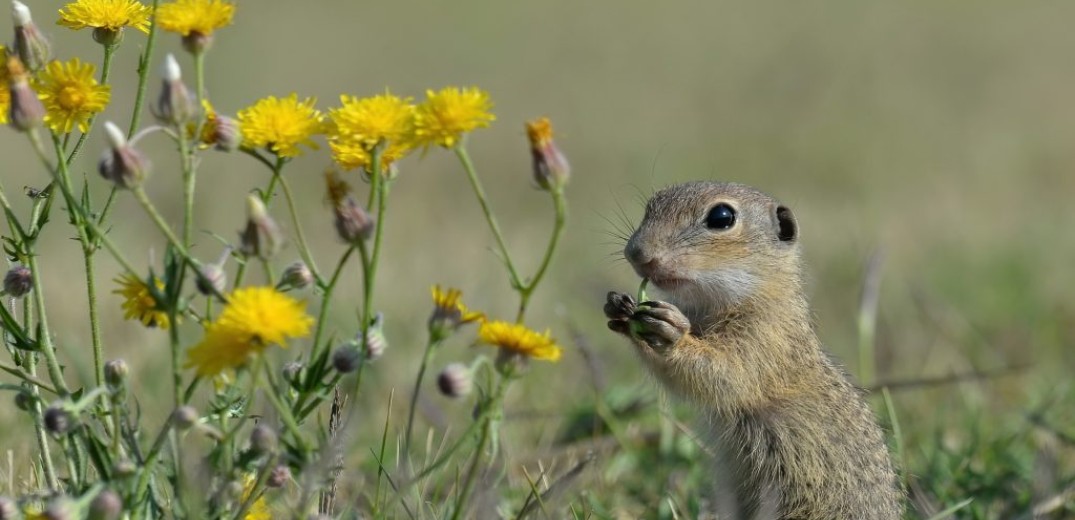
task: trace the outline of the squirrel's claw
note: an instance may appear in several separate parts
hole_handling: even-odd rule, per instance
[[[630,318],[634,313],[637,307],[637,304],[633,297],[625,293],[619,293],[612,291],[607,294],[604,312],[607,318],[616,321],[624,321]]]
[[[690,323],[687,317],[675,306],[666,302],[647,302],[646,304],[639,306],[630,319],[630,329],[633,336],[642,341],[655,350],[662,351],[674,346],[685,335],[690,331]]]

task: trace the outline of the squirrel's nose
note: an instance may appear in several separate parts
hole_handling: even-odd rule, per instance
[[[639,268],[655,262],[655,258],[632,240],[627,243],[624,252],[626,259],[633,265]]]

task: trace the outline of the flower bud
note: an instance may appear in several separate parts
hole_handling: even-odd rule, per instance
[[[241,145],[243,138],[238,122],[233,118],[226,116],[217,114],[212,117],[207,118],[202,135],[202,143],[215,145],[215,149],[222,151],[229,152],[237,150]]]
[[[138,467],[129,459],[124,457],[117,460],[112,467],[112,472],[115,477],[120,478],[124,478],[135,475]]]
[[[29,293],[32,288],[32,274],[29,268],[22,265],[14,265],[6,274],[3,280],[3,291],[8,295],[17,298],[19,298]]]
[[[6,64],[9,81],[7,86],[10,92],[9,119],[9,125],[16,130],[25,132],[37,127],[43,123],[46,111],[41,101],[29,84],[30,77],[19,58],[15,56],[8,56]]]
[[[303,261],[298,261],[289,265],[283,272],[280,283],[280,287],[288,287],[296,289],[302,289],[308,287],[315,281],[312,273],[308,266]]]
[[[51,433],[58,436],[67,433],[71,426],[71,418],[69,413],[57,405],[52,405],[44,412],[44,423],[47,430]]]
[[[202,295],[209,296],[215,294],[221,294],[225,291],[227,283],[227,275],[222,266],[215,264],[207,264],[202,266],[198,273],[196,280],[196,288]]]
[[[123,34],[122,29],[111,29],[107,27],[96,27],[91,35],[94,41],[106,47],[116,45],[122,42],[123,38]]]
[[[175,427],[181,431],[186,430],[196,425],[199,420],[199,415],[196,409],[188,405],[184,405],[176,409],[173,413],[172,419]]]
[[[277,465],[272,469],[266,482],[266,485],[270,488],[280,488],[287,484],[291,479],[291,473],[289,467],[286,465]]]
[[[12,7],[15,30],[15,39],[14,46],[17,54],[28,69],[35,71],[41,69],[48,61],[51,53],[50,44],[37,27],[32,21],[29,7],[17,0],[13,0]]]
[[[19,391],[15,393],[14,401],[17,408],[25,412],[32,411],[35,399],[32,394],[26,391]]]
[[[460,398],[470,393],[473,387],[472,376],[468,367],[461,363],[451,363],[444,368],[438,376],[437,381],[438,387],[443,395],[452,398]]]
[[[252,451],[257,454],[266,454],[274,452],[277,449],[278,439],[276,432],[271,428],[264,424],[259,424],[253,428],[250,437],[250,446]]]
[[[47,520],[75,520],[79,517],[76,514],[77,507],[70,499],[61,496],[51,500],[46,507],[43,513],[43,517]]]
[[[182,37],[181,44],[186,51],[193,55],[197,55],[203,53],[211,47],[213,40],[212,34],[206,34],[196,31],[190,31],[187,35]]]
[[[369,238],[374,230],[374,218],[355,201],[353,197],[346,197],[335,206],[335,226],[339,237],[346,243],[357,244]]]
[[[543,189],[550,191],[559,191],[565,186],[570,175],[570,167],[566,158],[556,145],[552,138],[553,133],[551,123],[548,118],[543,117],[525,124],[531,150],[534,180]]]
[[[278,226],[269,214],[259,196],[255,194],[250,194],[247,199],[247,210],[248,220],[246,228],[240,233],[241,239],[240,252],[247,257],[255,256],[266,260],[277,253],[282,245],[283,238]]]
[[[196,110],[195,103],[191,94],[181,79],[181,69],[173,54],[167,54],[162,74],[163,78],[161,92],[153,111],[155,116],[161,123],[170,125],[179,126],[194,116]]]
[[[123,132],[112,121],[106,121],[103,126],[111,147],[103,153],[98,164],[99,173],[105,178],[111,181],[120,187],[129,189],[138,186],[143,181],[149,170],[149,161],[127,141]]]
[[[129,367],[123,359],[116,359],[106,362],[104,369],[104,376],[106,384],[114,389],[124,387],[129,374]]]
[[[369,338],[366,342],[363,341],[363,335],[361,331],[356,335],[355,341],[360,347],[365,343],[366,353],[366,358],[372,361],[381,357],[388,347],[388,343],[384,333],[383,324],[383,313],[377,313],[372,320],[368,330]]]
[[[113,490],[107,489],[100,492],[90,504],[89,509],[88,520],[114,520],[118,518],[123,511],[123,502],[119,495]]]
[[[345,343],[335,350],[332,357],[332,365],[337,371],[343,374],[354,372],[361,365],[361,353],[355,344]]]
[[[284,379],[290,383],[296,383],[304,367],[303,363],[294,361],[285,364],[282,369],[282,375]]]
[[[19,511],[16,502],[8,497],[0,496],[0,520],[14,520],[19,517]]]
[[[208,296],[215,294],[221,294],[226,290],[227,282],[227,276],[224,267],[231,253],[231,248],[227,247],[223,252],[216,262],[208,264],[202,265],[198,272],[196,279],[196,287],[201,294]]]

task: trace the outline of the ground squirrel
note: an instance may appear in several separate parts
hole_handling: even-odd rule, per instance
[[[666,387],[702,408],[711,428],[716,510],[721,520],[771,519],[824,520],[847,519],[900,519],[903,497],[882,432],[858,390],[823,350],[814,329],[802,285],[798,223],[789,209],[767,195],[743,184],[695,182],[666,188],[653,196],[646,206],[644,220],[628,241],[624,254],[637,273],[668,294],[668,301],[637,302],[628,294],[609,292],[605,306],[609,328],[631,338],[645,364]]]

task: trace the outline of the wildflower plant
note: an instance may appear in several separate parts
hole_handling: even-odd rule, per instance
[[[397,317],[378,312],[376,291],[392,186],[405,158],[417,154],[436,161],[439,147],[454,154],[477,199],[519,304],[508,312],[478,311],[463,304],[463,290],[433,285],[432,300],[418,299],[415,306],[429,310],[424,352],[406,353],[418,361],[405,426],[399,424],[401,469],[387,470],[388,442],[376,446],[376,486],[358,503],[372,517],[394,517],[414,504],[437,503],[437,517],[465,518],[478,476],[498,460],[499,423],[511,383],[527,375],[530,360],[558,362],[563,351],[549,331],[539,332],[526,323],[532,297],[551,265],[566,219],[567,161],[553,141],[550,121],[541,118],[526,125],[536,185],[551,197],[554,218],[551,236],[534,274],[524,277],[510,251],[466,146],[468,135],[495,122],[490,94],[474,86],[429,90],[422,101],[386,90],[366,97],[344,93],[337,106],[321,110],[313,97],[261,95],[231,116],[219,111],[207,97],[205,66],[215,34],[235,22],[236,5],[224,0],[179,0],[146,4],[133,0],[76,0],[60,9],[57,24],[75,30],[89,28],[102,48],[100,61],[52,47],[32,22],[28,6],[14,1],[16,46],[1,48],[0,120],[10,127],[4,139],[25,139],[42,166],[41,188],[33,188],[29,213],[17,211],[0,182],[0,204],[4,212],[3,250],[10,263],[3,280],[0,320],[8,361],[0,362],[0,390],[14,392],[20,413],[34,425],[36,480],[17,497],[0,497],[2,519],[15,507],[27,517],[158,518],[299,518],[355,512],[335,505],[341,464],[340,430],[363,390],[362,375],[377,357],[391,355],[383,326]],[[45,274],[40,266],[42,233],[65,224],[73,230],[82,254],[93,370],[92,381],[66,370],[75,342],[57,342]],[[266,167],[265,183],[246,192],[213,195],[247,203],[247,221],[221,250],[194,243],[196,182],[204,153],[237,152]],[[102,337],[102,313],[117,313],[167,338],[169,416],[159,425],[142,418],[139,407],[159,399],[147,395],[135,404],[131,390],[140,378]],[[299,199],[291,188],[289,166],[295,156],[314,154],[334,164],[325,177],[336,232],[345,250],[330,263],[319,263],[299,220],[299,208],[319,202]],[[453,430],[451,447],[420,460],[412,443],[420,393],[430,383],[452,398],[475,400],[471,423]],[[167,244],[160,261],[145,266],[112,238],[114,201],[131,197]],[[95,123],[105,107],[129,101],[112,96],[111,58],[129,46],[142,49],[136,83],[131,120],[124,129],[114,122]],[[153,180],[152,163],[178,163],[183,185],[180,226],[171,225],[144,189]],[[451,363],[431,382],[425,377],[439,350],[468,343],[495,346],[497,350],[476,349],[470,363]],[[90,134],[105,136],[97,163],[100,179],[76,182],[72,175]],[[177,35],[187,51],[193,86],[186,84],[181,58],[154,54],[159,29]],[[139,149],[142,139],[170,139],[177,155],[149,158]],[[335,291],[343,278],[359,277],[362,291],[350,301]],[[353,306],[358,323],[342,324],[328,319],[334,306]],[[102,287],[98,275],[102,260],[121,270],[110,290]],[[278,256],[285,241],[296,248],[302,261],[283,264]],[[162,63],[159,96],[146,100],[156,63]],[[57,203],[67,211],[66,224],[53,218]],[[287,214],[287,224],[277,224],[273,211]],[[102,184],[109,190],[103,200],[94,190]],[[157,124],[142,125],[147,111]]]

